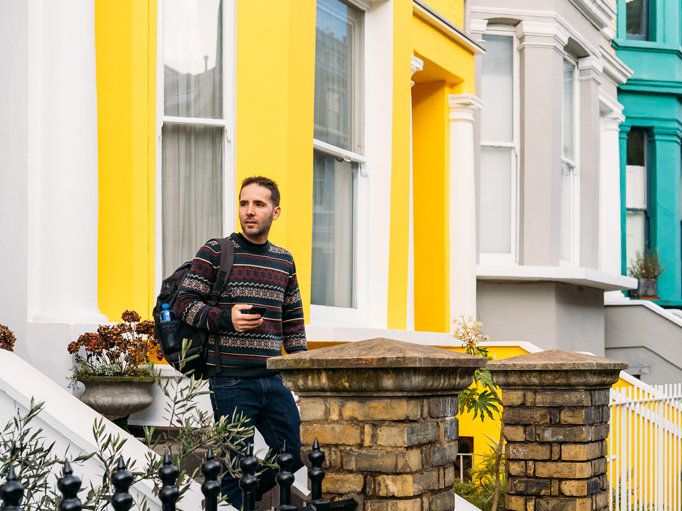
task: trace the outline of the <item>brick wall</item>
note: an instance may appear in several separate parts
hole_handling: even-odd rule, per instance
[[[453,479],[458,435],[457,396],[420,398],[402,397],[389,399],[354,397],[310,398],[301,400],[301,437],[305,452],[309,452],[316,437],[326,455],[326,476],[323,482],[323,499],[330,500],[352,497],[364,502],[364,509],[368,511],[450,511],[454,508]]]

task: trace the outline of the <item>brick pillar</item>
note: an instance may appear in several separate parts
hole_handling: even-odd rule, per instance
[[[506,509],[517,511],[588,511],[608,509],[606,441],[609,431],[609,387],[618,380],[620,371],[628,367],[627,363],[560,350],[551,350],[488,363],[493,380],[502,389],[504,432],[506,440]]]
[[[474,370],[487,362],[482,358],[388,339],[378,338],[270,359],[267,366],[282,372],[284,384],[300,396],[301,436],[305,461],[316,437],[326,455],[323,498],[330,501],[351,497],[359,502],[359,511],[452,511],[454,504],[453,484],[454,476],[454,460],[458,446],[458,394],[471,384]]]

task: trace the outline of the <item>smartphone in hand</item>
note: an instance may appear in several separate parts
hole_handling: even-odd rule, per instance
[[[261,316],[261,317],[264,316],[265,312],[267,311],[267,307],[263,306],[252,306],[251,309],[244,309],[240,311],[243,314],[257,314]]]

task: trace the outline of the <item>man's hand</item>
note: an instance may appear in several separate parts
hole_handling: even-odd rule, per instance
[[[259,327],[263,322],[262,317],[257,314],[242,314],[241,311],[251,309],[252,305],[240,303],[233,306],[231,313],[232,322],[234,327],[237,332],[242,332]]]

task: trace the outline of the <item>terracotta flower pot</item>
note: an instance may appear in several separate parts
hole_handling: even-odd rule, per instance
[[[79,378],[79,381],[85,385],[85,391],[80,398],[83,402],[110,420],[114,420],[142,410],[150,406],[154,400],[149,391],[155,380],[150,377],[127,377],[105,376],[88,376]]]

